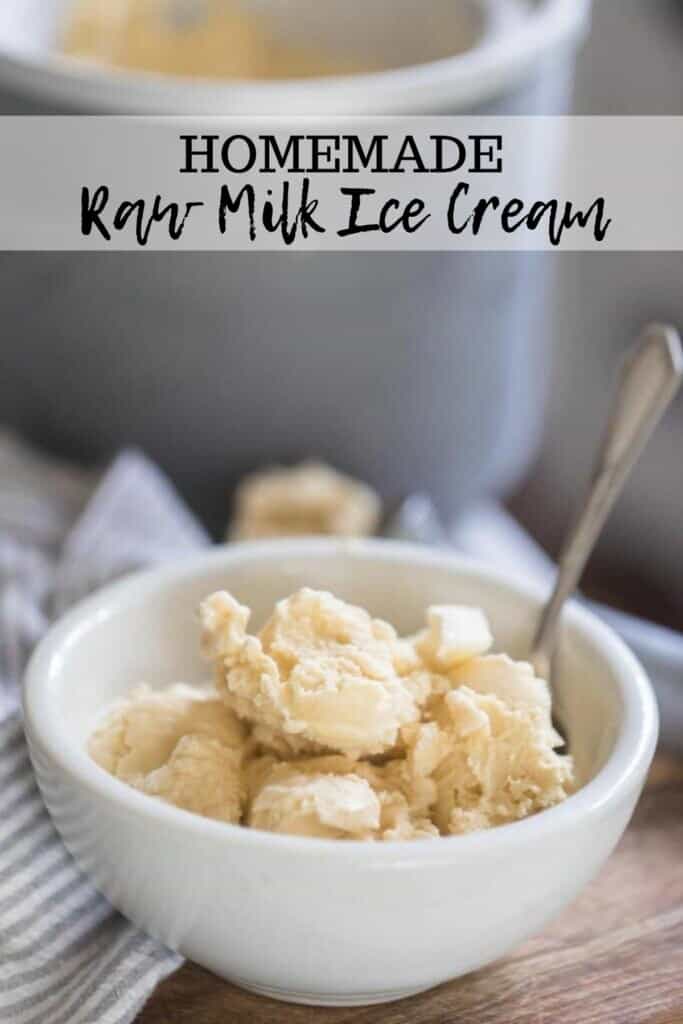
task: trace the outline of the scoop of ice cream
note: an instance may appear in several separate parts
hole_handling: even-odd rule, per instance
[[[310,461],[291,468],[276,467],[248,476],[239,487],[236,497],[236,516],[229,532],[233,539],[255,539],[269,537],[320,534],[324,535],[357,536],[370,535],[376,531],[381,511],[379,498],[371,488],[319,462]]]
[[[556,751],[563,741],[552,726],[550,687],[526,663],[487,653],[492,638],[483,612],[454,605],[429,608],[427,628],[412,639],[401,639],[390,625],[328,593],[305,589],[278,603],[258,635],[248,633],[250,610],[225,591],[213,594],[200,605],[202,651],[214,666],[217,690],[204,692],[180,685],[158,692],[142,687],[118,705],[89,741],[90,754],[102,767],[143,792],[199,814],[275,832],[340,839],[404,840],[467,832],[515,821],[561,802],[574,788],[572,760]]]
[[[143,685],[134,689],[126,699],[118,702],[90,738],[89,751],[94,760],[109,772],[123,778],[147,774],[167,761],[181,737],[188,734],[202,735],[215,739],[226,746],[238,749],[244,740],[244,728],[234,714],[227,710],[217,693],[180,684],[176,684],[162,690],[155,690]]]
[[[204,650],[218,653],[217,681],[228,705],[242,718],[295,739],[299,751],[306,742],[313,751],[323,747],[357,757],[382,753],[395,745],[400,727],[419,718],[419,699],[427,695],[417,673],[399,674],[413,667],[406,647],[389,624],[372,618],[365,610],[348,604],[327,593],[306,588],[278,603],[272,616],[256,638],[245,633],[243,608],[226,593],[215,594],[204,602],[200,611],[204,634]]]
[[[239,749],[227,747],[220,742],[205,735],[188,734],[179,740],[167,762],[136,783],[144,792],[161,798],[181,808],[211,818],[233,823],[240,822],[242,807],[240,775],[241,753]]]
[[[271,755],[258,759],[250,765],[247,773],[252,800],[247,822],[254,827],[283,833],[333,838],[360,839],[413,839],[439,836],[438,830],[428,818],[424,804],[411,804],[406,779],[402,779],[398,761],[379,766],[354,761],[341,755],[296,760],[284,765]]]
[[[380,764],[362,764],[361,772],[370,782],[379,798],[381,810],[379,838],[386,840],[401,840],[438,837],[439,832],[429,816],[437,796],[435,782],[427,776],[414,772],[405,756]]]
[[[377,832],[380,822],[380,801],[367,781],[355,774],[340,775],[300,772],[295,766],[288,770],[276,769],[258,792],[251,806],[248,823],[253,827],[273,832],[329,838],[370,838]]]
[[[533,717],[551,745],[557,746],[562,744],[562,739],[553,728],[551,718],[552,699],[549,687],[546,681],[536,676],[530,663],[513,661],[509,656],[502,654],[473,658],[449,672],[448,676],[451,686],[464,687],[479,694],[495,695],[509,708],[522,711]]]
[[[116,777],[143,791],[160,797],[182,808],[223,820],[237,822],[241,814],[240,787],[240,766],[245,735],[244,726],[217,695],[179,684],[159,692],[140,686],[126,700],[119,703],[89,740],[89,753],[99,765]]]
[[[431,736],[428,748],[414,754],[415,770],[430,769],[438,790],[432,817],[442,832],[458,833],[513,822],[563,801],[573,788],[573,770],[570,758],[558,754],[555,749],[562,741],[551,725],[549,694],[545,682],[535,679],[529,666],[503,658],[485,658],[480,665],[473,665],[467,681],[445,693],[431,708],[438,732]],[[470,685],[470,677],[478,689]]]
[[[440,834],[438,829],[428,816],[417,814],[404,794],[397,790],[385,789],[380,789],[378,793],[381,807],[380,838],[385,841],[399,841],[437,838]]]

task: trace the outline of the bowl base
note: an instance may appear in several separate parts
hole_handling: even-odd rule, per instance
[[[325,1007],[358,1007],[393,1002],[419,994],[428,990],[431,986],[361,994],[339,995],[301,992],[255,985],[243,982],[239,979],[233,978],[234,983],[245,990],[257,995],[288,1003]]]

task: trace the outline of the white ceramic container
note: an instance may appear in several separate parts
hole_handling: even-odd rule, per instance
[[[7,341],[0,390],[3,418],[39,442],[81,460],[101,459],[123,444],[139,444],[169,472],[185,496],[218,532],[225,525],[229,492],[244,472],[262,464],[318,456],[370,481],[390,500],[419,489],[429,492],[448,518],[473,498],[504,491],[518,481],[533,455],[539,434],[549,341],[543,322],[548,258],[522,254],[372,253],[247,253],[34,254],[0,257],[0,318]],[[566,113],[576,49],[588,22],[589,0],[458,0],[458,9],[478,13],[481,27],[474,46],[463,54],[421,64],[410,39],[431,14],[456,6],[449,0],[287,0],[280,9],[301,11],[291,22],[303,33],[312,18],[338,46],[399,49],[405,66],[376,74],[276,82],[196,82],[153,75],[112,73],[61,57],[54,51],[58,28],[72,0],[20,0],[0,4],[0,111],[255,114]],[[530,152],[530,169],[545,165]]]
[[[420,624],[426,604],[456,601],[484,606],[500,647],[520,657],[526,652],[540,605],[537,591],[454,556],[392,543],[301,540],[233,546],[112,585],[71,612],[43,641],[28,667],[24,696],[27,735],[39,783],[54,820],[78,863],[108,898],[137,924],[212,971],[254,991],[285,1000],[325,1005],[357,1005],[398,999],[485,966],[540,929],[575,897],[602,865],[626,827],[646,777],[657,737],[657,708],[642,669],[615,634],[578,606],[567,609],[558,667],[557,706],[583,785],[566,803],[521,822],[476,834],[423,841],[372,844],[278,836],[203,819],[138,793],[104,772],[89,759],[84,747],[94,721],[107,703],[143,679],[156,687],[178,680],[200,682],[207,672],[197,655],[196,603],[211,590],[225,586],[254,608],[256,622],[264,618],[274,601],[302,585],[328,588],[411,632]]]
[[[267,12],[275,35],[296,44],[313,45],[333,56],[336,52],[362,60],[363,51],[388,69],[373,73],[271,81],[225,81],[179,78],[151,73],[118,72],[59,54],[59,41],[75,0],[16,0],[0,9],[0,80],[23,95],[39,97],[53,105],[130,113],[251,115],[274,114],[413,114],[447,112],[477,106],[508,93],[527,76],[533,75],[548,56],[575,45],[586,25],[591,0],[456,0],[424,0],[418,5],[411,0],[367,0],[354,11],[348,0],[246,0]],[[457,53],[462,36],[472,38],[474,44],[463,53]],[[448,33],[453,37],[454,56],[449,55]]]

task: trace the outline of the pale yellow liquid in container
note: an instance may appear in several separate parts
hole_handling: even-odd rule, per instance
[[[182,17],[182,9],[171,0],[79,0],[67,24],[61,48],[65,53],[116,68],[191,77],[272,79],[354,73],[378,69],[366,61],[360,66],[352,60],[320,53],[317,47],[294,46],[269,31],[268,19],[237,0],[206,0],[200,5],[201,17]]]

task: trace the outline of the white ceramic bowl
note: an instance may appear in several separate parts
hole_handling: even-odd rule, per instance
[[[532,588],[449,554],[380,541],[352,542],[306,540],[238,545],[213,551],[167,569],[137,575],[107,588],[67,615],[42,642],[28,669],[24,694],[27,735],[41,790],[64,841],[100,890],[133,921],[197,962],[244,987],[285,1000],[333,1005],[364,1004],[397,999],[484,966],[536,931],[567,905],[598,871],[626,827],[646,777],[658,734],[656,704],[642,669],[617,636],[578,606],[567,609],[559,660],[557,704],[584,786],[562,805],[521,822],[476,834],[425,841],[370,844],[279,836],[207,820],[146,797],[106,774],[89,759],[84,746],[94,720],[105,704],[143,679],[156,687],[178,680],[201,681],[207,673],[197,654],[196,605],[208,592],[224,586],[253,608],[257,625],[277,600],[303,584],[326,589],[365,606],[407,632],[418,628],[427,604],[457,601],[485,607],[499,647],[523,657],[539,610],[539,595]]]

